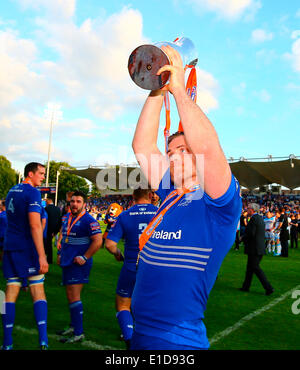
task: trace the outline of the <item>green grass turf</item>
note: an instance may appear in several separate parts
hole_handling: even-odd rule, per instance
[[[241,318],[266,305],[300,284],[300,250],[289,250],[289,258],[265,256],[262,261],[261,266],[275,289],[274,293],[270,296],[265,296],[264,291],[258,279],[254,276],[250,292],[246,293],[239,291],[244,278],[247,258],[243,253],[243,247],[238,251],[230,250],[221,267],[217,280],[209,298],[204,320],[209,338],[238,322]],[[89,284],[83,287],[82,298],[84,309],[84,328],[87,341],[97,344],[99,349],[105,348],[125,349],[125,343],[119,340],[120,331],[115,315],[115,290],[118,277],[122,264],[117,262],[106,250],[101,249],[95,256]],[[293,314],[291,307],[294,301],[290,296],[268,310],[255,317],[227,336],[214,343],[211,347],[212,350],[276,350],[283,349],[300,350],[300,315]],[[69,324],[69,312],[64,287],[60,285],[61,279],[61,268],[53,263],[46,277],[45,286],[48,304],[48,329],[50,350],[84,350],[93,348],[79,343],[75,344],[63,344],[58,341],[55,332]],[[29,292],[21,291],[16,306],[16,320],[13,334],[14,340],[14,349],[38,349],[38,339],[31,298]],[[5,290],[5,280],[1,275],[0,280],[0,290]],[[0,343],[2,343],[2,330],[0,330]]]

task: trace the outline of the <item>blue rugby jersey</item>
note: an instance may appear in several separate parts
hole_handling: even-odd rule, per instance
[[[74,225],[71,230],[67,237],[67,232],[68,220],[70,213],[67,214],[62,220],[62,232],[61,253],[60,251],[61,257],[60,266],[63,267],[72,265],[73,261],[76,256],[82,256],[89,249],[91,242],[90,236],[101,233],[101,229],[99,223],[90,215],[86,212]],[[66,237],[68,238],[68,242],[66,244]],[[74,216],[73,221],[77,218]]]
[[[1,250],[3,248],[4,238],[5,233],[7,226],[7,222],[6,211],[2,211],[0,214],[0,246]]]
[[[7,225],[4,244],[4,250],[10,251],[19,250],[23,250],[27,248],[34,248],[35,246],[31,234],[28,213],[33,212],[41,214],[42,210],[41,203],[41,194],[39,190],[27,183],[21,183],[10,189],[6,198],[6,203]]]
[[[128,269],[132,271],[136,271],[136,263],[139,250],[139,237],[156,213],[158,208],[151,204],[136,204],[129,209],[121,213],[118,217],[116,223],[112,227],[107,235],[107,239],[117,242],[122,238],[125,240],[124,255],[124,263]]]
[[[131,306],[135,323],[135,329],[138,333],[150,336],[159,337],[173,343],[193,346],[199,348],[208,348],[209,345],[203,320],[209,294],[215,282],[221,263],[234,242],[242,207],[239,184],[233,175],[231,183],[226,193],[220,198],[213,200],[199,188],[193,193],[185,194],[165,215],[140,253],[136,282],[133,294]],[[169,183],[169,169],[163,179],[157,192],[163,201],[174,188],[173,186],[168,190],[162,188],[162,183]],[[174,198],[171,198],[164,206],[168,205]]]

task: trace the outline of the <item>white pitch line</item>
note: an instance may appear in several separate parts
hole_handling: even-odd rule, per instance
[[[257,310],[247,315],[233,325],[220,332],[216,334],[210,339],[209,340],[210,344],[213,344],[217,342],[221,339],[225,337],[238,329],[243,325],[255,317],[268,310],[291,295],[294,291],[300,289],[300,285],[298,285],[298,286],[285,293],[281,296],[275,299],[268,304]]]
[[[109,346],[104,345],[104,346],[91,341],[83,340],[85,341],[80,342],[81,345],[88,348],[98,350],[119,350],[118,348],[114,348]],[[15,326],[15,329],[28,335],[38,335],[38,331],[35,329],[30,329],[24,328],[20,326]],[[49,333],[48,338],[53,339],[58,341],[61,337],[57,335],[51,334],[50,335]]]

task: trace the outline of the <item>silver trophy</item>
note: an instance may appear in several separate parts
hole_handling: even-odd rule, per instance
[[[198,60],[194,45],[190,39],[184,37],[180,37],[173,42],[160,42],[153,45],[142,45],[136,48],[131,54],[128,61],[128,67],[129,73],[133,81],[140,87],[147,90],[156,90],[161,88],[169,81],[170,72],[167,71],[158,76],[156,74],[159,69],[163,66],[171,63],[168,57],[161,49],[160,47],[168,45],[177,50],[181,56],[184,66],[189,65],[195,66],[197,64]]]

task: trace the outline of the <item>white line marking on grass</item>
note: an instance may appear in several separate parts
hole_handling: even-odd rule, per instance
[[[221,339],[225,337],[238,329],[243,325],[255,317],[268,310],[291,295],[293,291],[300,289],[300,285],[298,285],[298,286],[285,293],[281,296],[275,299],[268,304],[257,310],[247,315],[233,325],[218,333],[213,336],[209,341],[211,345],[217,342]]]
[[[92,349],[99,350],[119,350],[118,348],[114,348],[109,346],[104,345],[104,346],[91,341],[84,340],[83,342],[80,342],[82,346]],[[15,326],[15,329],[28,335],[38,335],[38,331],[35,329],[30,329],[24,328],[20,326]],[[58,341],[61,337],[57,335],[51,334],[50,335],[49,333],[48,338],[53,339]]]

